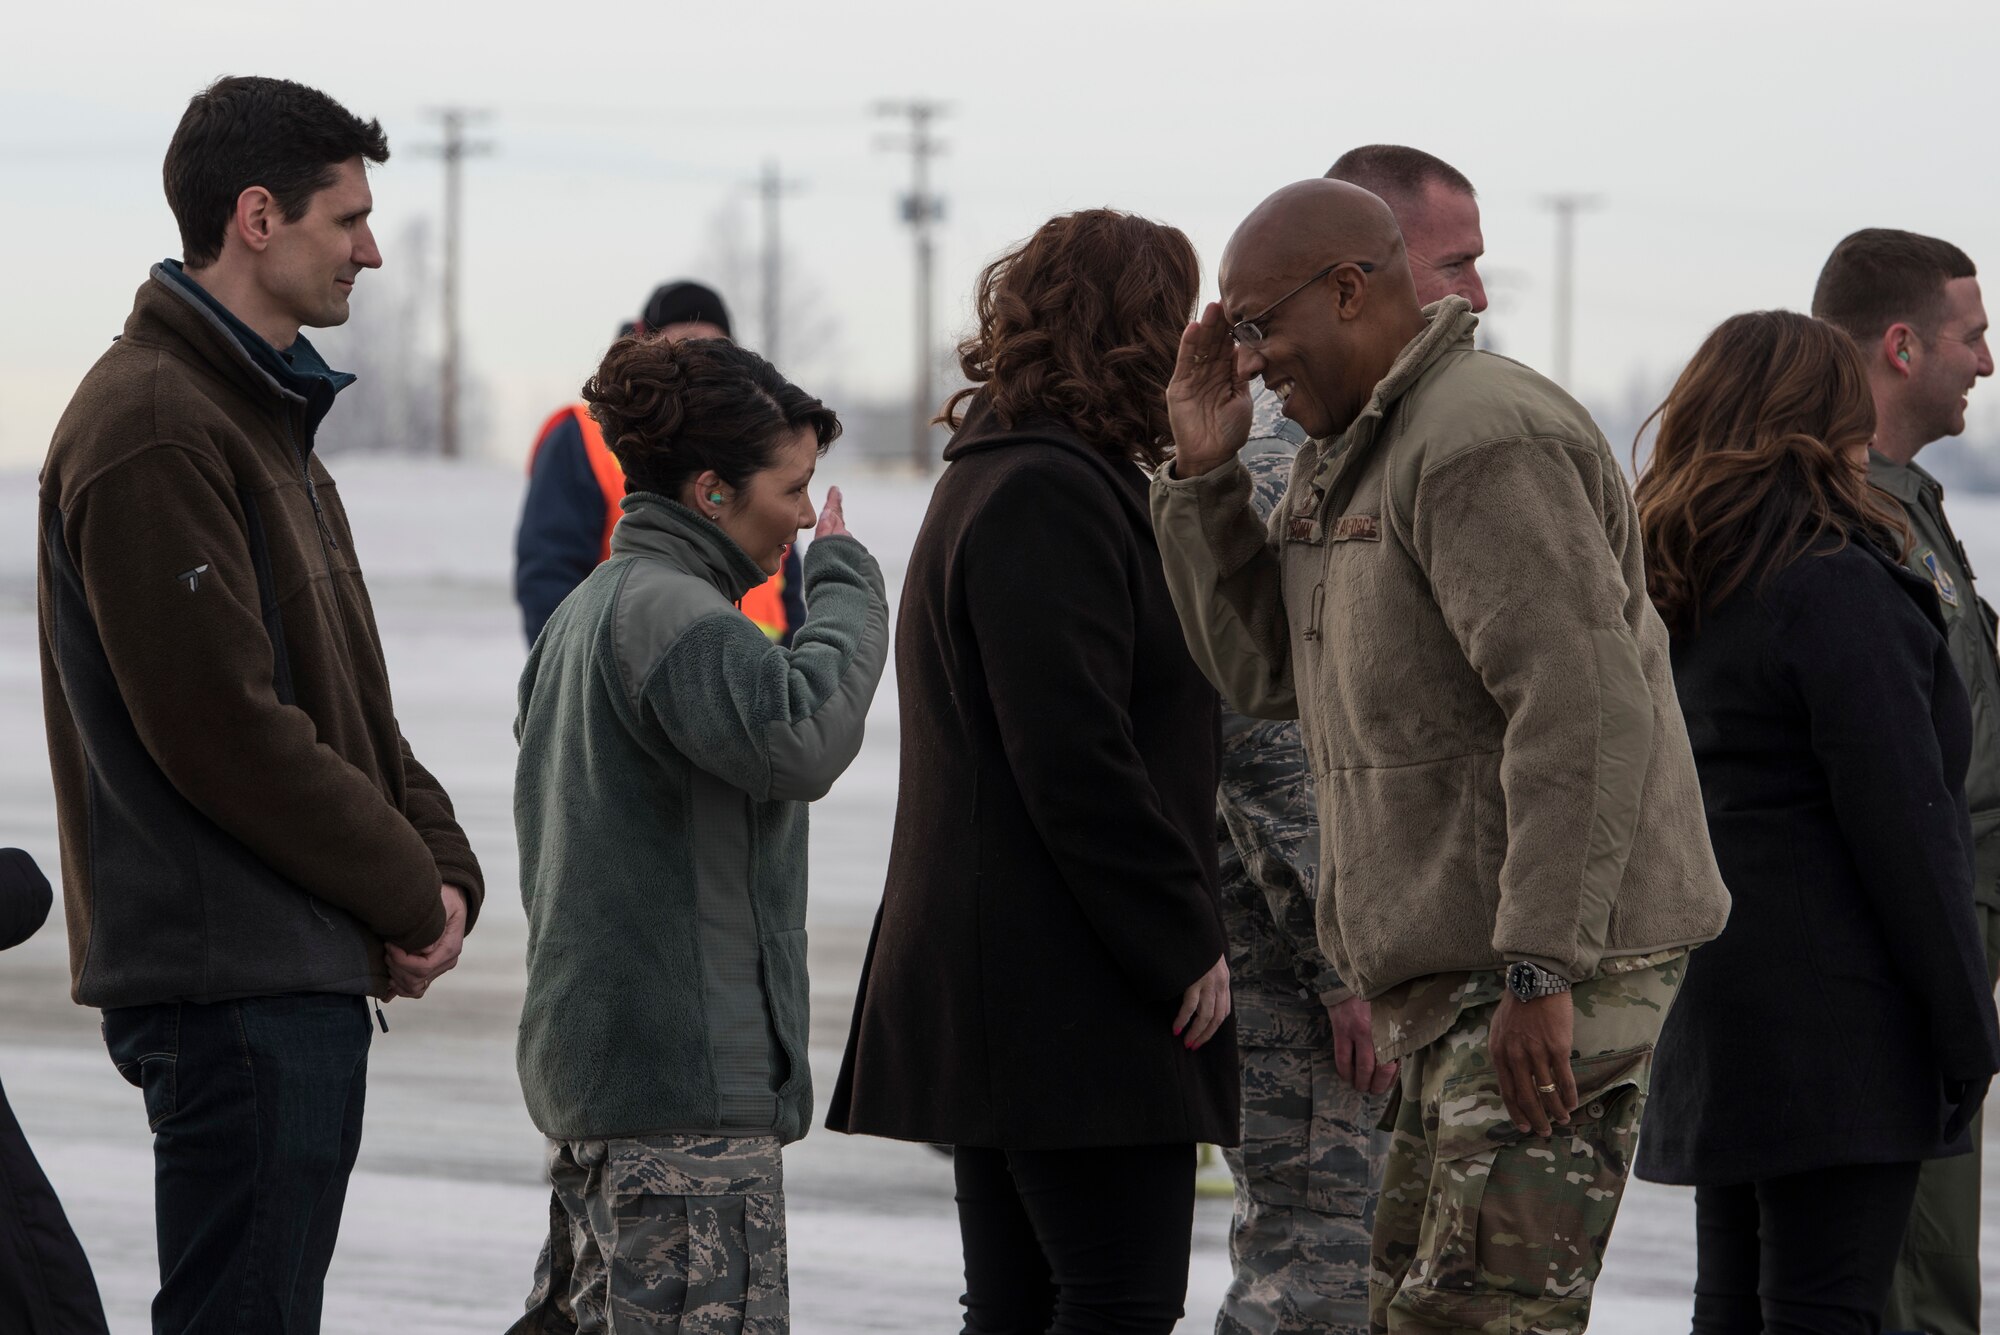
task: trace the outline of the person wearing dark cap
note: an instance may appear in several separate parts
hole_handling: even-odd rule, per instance
[[[89,1262],[4,1095],[0,1090],[0,1330],[28,1335],[99,1335],[109,1330]],[[29,854],[17,848],[0,849],[0,951],[26,942],[45,922],[54,898],[49,883]]]
[[[626,486],[623,470],[584,403],[567,404],[543,423],[530,454],[529,481],[516,543],[515,589],[527,641],[531,646],[554,610],[609,553],[611,533],[621,515]],[[677,280],[655,288],[638,319],[621,325],[620,335],[651,335],[672,340],[733,337],[727,307],[715,290],[695,281]],[[789,646],[792,631],[805,619],[798,554],[788,549],[780,573],[745,595],[738,606],[773,640]]]

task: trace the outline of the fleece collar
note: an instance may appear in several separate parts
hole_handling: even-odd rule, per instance
[[[611,540],[612,556],[631,554],[664,560],[712,583],[730,602],[736,602],[768,578],[759,566],[715,523],[667,497],[644,491],[628,493],[622,500],[623,517],[614,528]]]
[[[223,335],[224,344],[254,372],[256,377],[287,401],[304,406],[308,446],[338,393],[356,381],[354,374],[333,370],[303,334],[297,336],[289,348],[280,351],[259,335],[188,274],[180,263],[168,258],[152,269],[152,277],[193,309],[202,321]]]
[[[1478,320],[1464,297],[1448,296],[1424,309],[1425,326],[1402,350],[1377,385],[1360,414],[1336,439],[1312,442],[1319,453],[1314,482],[1322,487],[1343,463],[1366,452],[1391,407],[1448,351],[1471,348]]]

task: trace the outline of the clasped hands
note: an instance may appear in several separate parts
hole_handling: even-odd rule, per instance
[[[391,997],[421,998],[436,979],[456,966],[462,951],[468,914],[468,895],[461,887],[444,883],[439,890],[446,914],[445,929],[433,943],[420,951],[407,951],[388,943],[385,950],[391,985]]]

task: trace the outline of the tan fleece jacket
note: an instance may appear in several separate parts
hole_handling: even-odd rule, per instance
[[[1710,849],[1696,774],[1671,678],[1667,634],[1646,595],[1635,504],[1606,442],[1582,407],[1535,371],[1473,347],[1474,318],[1462,298],[1446,298],[1381,382],[1360,417],[1342,436],[1301,450],[1285,500],[1267,529],[1249,505],[1250,476],[1239,462],[1191,480],[1160,471],[1151,504],[1170,585],[1196,661],[1236,708],[1253,716],[1300,717],[1317,784],[1322,840],[1321,944],[1343,979],[1367,997],[1414,977],[1531,959],[1577,982],[1594,975],[1602,958],[1703,942],[1720,933],[1729,905]]]

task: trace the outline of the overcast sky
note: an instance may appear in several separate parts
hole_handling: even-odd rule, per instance
[[[895,212],[908,158],[878,146],[877,98],[923,96],[949,101],[935,186],[948,200],[938,268],[940,336],[962,331],[979,266],[1054,212],[1104,204],[1182,226],[1202,251],[1207,292],[1227,234],[1257,200],[1362,142],[1405,141],[1442,155],[1475,180],[1485,208],[1492,334],[1506,353],[1548,367],[1554,231],[1542,199],[1552,191],[1593,191],[1604,204],[1580,222],[1574,389],[1595,401],[1621,400],[1638,377],[1671,375],[1716,321],[1743,308],[1805,305],[1827,249],[1856,226],[1895,225],[1939,234],[2000,266],[2000,189],[1991,142],[2000,6],[1621,0],[1617,3],[1197,3],[1192,0],[1014,0],[1010,3],[619,0],[258,4],[185,1],[17,6],[0,53],[0,240],[14,259],[0,323],[0,467],[37,462],[73,385],[119,328],[149,264],[179,251],[158,165],[186,98],[220,73],[276,74],[314,84],[387,128],[394,157],[374,174],[378,229],[391,267],[418,259],[396,247],[419,217],[436,224],[442,190],[429,109],[453,103],[491,111],[479,131],[497,151],[468,165],[464,312],[470,366],[491,392],[480,450],[516,459],[544,415],[568,398],[655,281],[690,272],[767,157],[803,183],[783,213],[798,277],[839,321],[837,340],[781,360],[820,377],[809,390],[861,399],[907,394],[913,364],[911,246]],[[754,293],[735,294],[739,332],[754,341]]]

